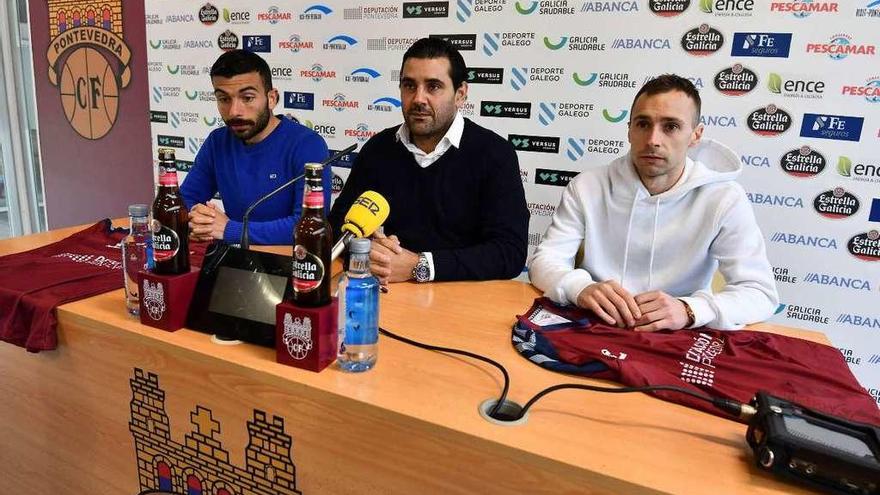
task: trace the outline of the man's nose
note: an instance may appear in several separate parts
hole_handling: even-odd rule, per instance
[[[413,102],[418,103],[427,103],[427,91],[421,86],[417,86],[414,92],[413,98]]]
[[[232,98],[230,103],[229,110],[230,115],[234,117],[242,115],[244,108],[244,103],[240,99],[236,98]]]
[[[648,144],[651,146],[659,146],[661,142],[663,136],[662,125],[654,125],[649,132],[648,139]]]

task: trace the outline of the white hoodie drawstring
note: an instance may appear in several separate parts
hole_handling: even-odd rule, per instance
[[[634,194],[634,198],[631,207],[626,236],[623,263],[620,283],[621,287],[625,287],[624,281],[627,268],[629,245],[632,224],[634,217],[634,212],[639,196],[639,190],[637,186]]]
[[[650,250],[649,265],[648,288],[649,290],[653,290],[653,283],[652,279],[653,273],[653,263],[654,259],[656,235],[659,216],[659,204],[661,198],[657,197],[655,203],[655,211],[653,228],[652,233],[652,240]]]

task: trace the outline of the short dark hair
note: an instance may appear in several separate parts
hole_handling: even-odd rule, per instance
[[[698,91],[694,85],[686,78],[673,74],[663,74],[646,82],[640,89],[633,100],[630,113],[632,113],[636,102],[640,96],[645,95],[649,96],[676,91],[680,91],[686,95],[694,102],[696,110],[694,121],[694,126],[699,123],[701,112],[701,99]]]
[[[212,78],[216,76],[228,78],[238,75],[254,72],[258,73],[262,81],[266,91],[273,89],[272,82],[271,71],[266,61],[255,53],[244,50],[237,49],[226,52],[219,57],[211,67],[210,75]]]
[[[401,77],[403,73],[403,67],[408,58],[426,59],[443,58],[449,59],[450,67],[450,77],[453,83],[453,87],[457,90],[465,80],[467,75],[467,69],[463,58],[457,49],[449,42],[441,38],[422,38],[411,45],[404,55],[401,65]]]

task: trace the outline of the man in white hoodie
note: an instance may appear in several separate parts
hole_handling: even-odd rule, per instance
[[[608,324],[640,331],[652,331],[707,326],[719,329],[735,329],[771,317],[779,300],[762,236],[745,192],[735,179],[742,170],[738,156],[719,142],[701,139],[700,95],[690,81],[670,73],[647,82],[634,97],[628,134],[630,151],[607,166],[586,170],[569,182],[546,234],[529,262],[530,281],[556,303],[571,303],[591,310]],[[716,269],[724,276],[726,284],[721,292],[713,293],[710,286]],[[578,250],[583,250],[583,259],[575,265]]]

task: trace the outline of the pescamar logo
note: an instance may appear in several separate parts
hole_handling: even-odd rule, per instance
[[[219,17],[219,10],[213,4],[207,3],[201,7],[198,13],[198,17],[201,22],[206,25],[211,25],[218,21]]]
[[[791,233],[787,232],[777,231],[771,236],[770,241],[774,243],[778,243],[792,245],[807,247],[812,247],[837,250],[837,243],[834,238],[819,236],[814,236]]]
[[[319,64],[313,64],[310,69],[304,69],[300,70],[300,77],[310,79],[315,82],[319,82],[325,79],[336,79],[336,72],[333,70],[325,70],[323,66]]]
[[[780,166],[783,171],[792,176],[801,178],[808,177],[814,177],[823,171],[827,164],[825,157],[815,149],[805,145],[799,148],[790,150],[781,157],[780,162]]]
[[[837,13],[839,6],[837,2],[830,2],[818,0],[794,0],[784,2],[774,1],[770,3],[770,12],[790,13],[797,18],[805,18],[814,13]]]
[[[150,110],[150,122],[157,123],[169,123],[168,116],[168,112],[162,111],[156,111]]]
[[[243,49],[247,51],[253,52],[266,53],[271,52],[271,35],[245,35],[243,38]]]
[[[336,93],[332,99],[326,99],[322,100],[322,106],[332,108],[338,112],[342,112],[346,109],[357,109],[359,106],[359,101],[347,100],[345,95],[341,93]]]
[[[766,206],[776,206],[790,208],[803,208],[803,200],[799,197],[770,194],[747,192],[747,196],[750,202],[757,205]]]
[[[659,16],[666,17],[673,17],[681,14],[690,6],[690,0],[649,0],[649,8],[651,12]]]
[[[502,84],[503,80],[504,68],[478,68],[474,67],[472,68],[468,68],[467,75],[467,80],[468,84]]]
[[[806,50],[807,53],[821,54],[826,54],[833,60],[842,60],[846,58],[850,55],[865,56],[875,56],[876,46],[871,44],[856,44],[852,42],[852,37],[846,34],[836,34],[831,37],[828,43],[807,43]]]
[[[428,38],[436,38],[445,40],[455,47],[460,51],[476,51],[476,34],[431,34]]]
[[[723,69],[716,74],[714,80],[714,86],[720,92],[728,96],[741,96],[750,92],[757,87],[759,80],[757,74],[753,71],[738,63],[730,67]]]
[[[403,2],[403,18],[444,18],[449,17],[449,1],[431,1],[427,2]]]
[[[257,20],[260,21],[268,22],[273,25],[283,21],[287,22],[292,20],[292,14],[288,11],[282,11],[276,6],[272,6],[265,12],[257,13]]]
[[[827,218],[836,219],[848,218],[855,214],[859,209],[860,203],[857,197],[846,191],[841,187],[837,187],[832,190],[823,192],[816,196],[813,202],[814,209],[821,215]]]
[[[803,119],[799,136],[823,139],[854,141],[860,140],[864,119],[863,117],[832,115],[805,113]]]
[[[846,156],[840,156],[838,161],[837,168],[839,175],[858,181],[869,182],[880,182],[880,164],[872,164],[857,162],[854,166],[851,159]]]
[[[284,91],[284,108],[304,110],[314,110],[314,94],[312,93]]]
[[[226,51],[233,50],[238,48],[239,40],[238,36],[234,33],[229,30],[226,30],[218,36],[217,44],[221,49]]]
[[[770,73],[768,80],[767,86],[771,93],[775,93],[787,98],[820,99],[824,96],[825,82],[821,81],[810,80],[805,78],[796,78],[789,76],[776,73]]]
[[[303,11],[299,16],[299,20],[320,20],[329,15],[334,11],[331,8],[327,6],[319,4],[315,4],[310,6]]]
[[[708,56],[720,50],[724,42],[724,38],[721,32],[705,23],[697,27],[685,32],[681,39],[681,47],[688,53],[695,56]]]
[[[759,135],[774,137],[788,130],[792,123],[792,118],[786,111],[773,104],[770,104],[765,107],[757,109],[751,112],[747,118],[747,124],[750,130]]]
[[[849,85],[844,85],[841,91],[842,95],[860,97],[864,97],[866,102],[873,103],[880,103],[880,76],[874,76],[867,79],[864,85],[859,86]]]
[[[559,170],[536,168],[535,175],[535,184],[543,185],[558,186],[563,187],[567,186],[571,179],[578,175],[578,172],[571,171]]]
[[[744,32],[734,34],[731,52],[731,56],[788,58],[790,50],[792,33],[772,33]]]
[[[185,139],[179,136],[157,135],[157,142],[158,146],[163,147],[173,147],[183,149],[185,148]]]
[[[861,260],[875,262],[880,260],[880,231],[876,230],[871,230],[854,236],[848,241],[847,246],[848,251],[855,257]]]
[[[288,39],[279,41],[279,48],[289,50],[293,53],[297,53],[305,49],[313,49],[315,44],[311,41],[304,41],[299,34],[291,34]]]
[[[560,137],[508,134],[508,140],[513,146],[515,150],[522,151],[548,153],[559,153]]]
[[[722,17],[748,17],[752,15],[754,8],[754,0],[700,0],[699,7],[702,12]]]
[[[346,129],[343,134],[347,137],[352,137],[356,138],[358,142],[363,142],[367,140],[376,134],[377,134],[377,131],[370,130],[368,124],[364,123],[360,123],[353,129]]]
[[[480,110],[480,116],[488,117],[515,118],[529,119],[531,116],[531,103],[523,102],[481,101]]]

